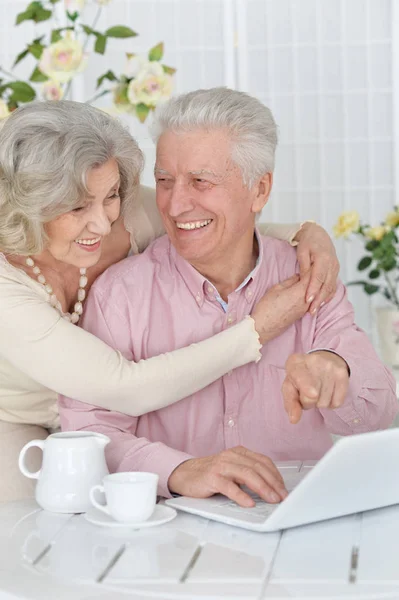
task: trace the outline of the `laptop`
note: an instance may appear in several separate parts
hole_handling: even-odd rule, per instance
[[[251,492],[249,492],[256,502],[256,506],[252,508],[243,508],[221,494],[204,499],[198,499],[183,496],[166,500],[166,504],[176,509],[231,525],[262,532],[271,532],[378,508],[399,503],[399,428],[367,433],[342,438],[318,461],[294,461],[276,463],[285,481],[289,495],[280,504],[269,504]]]

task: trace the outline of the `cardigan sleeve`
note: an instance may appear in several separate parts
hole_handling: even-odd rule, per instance
[[[295,236],[301,228],[301,224],[297,223],[292,224],[278,223],[257,223],[257,227],[262,235],[266,235],[270,237],[276,238],[289,243],[293,246],[297,246],[298,242],[293,240]]]
[[[260,343],[252,318],[248,317],[236,325],[204,341],[136,363],[125,359],[121,354],[90,333],[65,320],[53,307],[32,288],[20,281],[10,273],[0,276],[0,356],[37,382],[58,393],[85,402],[94,402],[98,406],[136,416],[164,407],[196,392],[219,378],[230,370],[260,358]]]

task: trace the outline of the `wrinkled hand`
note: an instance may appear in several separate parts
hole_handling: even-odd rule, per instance
[[[286,363],[286,376],[282,388],[285,409],[292,424],[299,423],[303,410],[314,408],[339,408],[343,403],[347,393],[349,382],[349,372],[347,364],[342,358],[333,353],[325,351],[319,351],[309,354],[295,354],[290,356]]]
[[[269,503],[277,503],[288,495],[281,475],[270,458],[240,446],[207,457],[188,460],[177,467],[169,477],[168,486],[171,492],[198,498],[205,498],[220,492],[243,507],[252,507],[256,504],[253,499],[238,486],[245,485]]]
[[[305,302],[306,291],[308,287],[310,279],[310,272],[299,279],[299,275],[295,275],[271,288],[256,305],[251,315],[255,323],[255,328],[259,335],[260,342],[262,345],[278,336],[282,333],[293,323],[304,316],[308,310],[309,304]]]
[[[339,264],[334,245],[330,237],[322,227],[316,224],[306,222],[294,238],[298,241],[297,253],[297,257],[300,268],[300,274],[301,278],[311,269],[311,278],[306,293],[306,299],[310,303],[309,312],[314,315],[322,304],[331,300],[335,293],[338,274],[339,272]]]

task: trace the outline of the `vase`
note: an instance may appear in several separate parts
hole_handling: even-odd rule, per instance
[[[380,343],[380,348],[383,360],[388,366],[395,367],[399,367],[399,310],[388,307],[381,307],[376,309],[377,323],[377,327]]]

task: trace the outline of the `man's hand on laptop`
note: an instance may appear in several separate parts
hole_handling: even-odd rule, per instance
[[[310,271],[301,280],[297,274],[284,281],[273,286],[256,305],[251,315],[255,322],[255,328],[259,335],[260,342],[262,345],[280,335],[293,323],[304,316],[308,310],[310,304],[305,302],[305,294],[310,281]]]
[[[241,489],[239,485],[244,485],[257,494],[268,503],[278,503],[286,497],[287,493],[282,476],[270,458],[239,446],[207,457],[187,460],[178,466],[169,477],[168,486],[171,492],[187,496],[199,498],[206,498],[218,493],[223,494],[243,507],[252,507],[256,504],[253,499]]]
[[[299,422],[303,410],[314,408],[329,408],[334,409],[342,406],[347,393],[349,382],[349,367],[343,358],[331,352],[321,350],[307,354],[294,354],[289,357],[286,363],[286,376],[282,388],[285,409],[291,422],[295,424]]]

